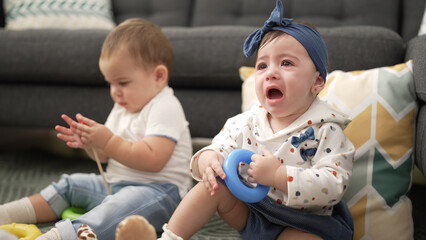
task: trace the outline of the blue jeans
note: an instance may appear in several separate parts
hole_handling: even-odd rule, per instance
[[[118,223],[128,216],[137,214],[143,216],[156,228],[157,232],[161,232],[161,228],[169,219],[181,200],[177,186],[169,183],[165,183],[155,182],[146,184],[134,182],[122,182],[109,184],[112,195],[108,196],[101,176],[93,174],[86,174],[78,173],[70,175],[63,174],[58,182],[50,185],[41,191],[41,195],[49,204],[58,217],[60,218],[63,211],[70,206],[78,206],[89,211],[77,219],[71,221],[68,219],[57,222],[56,227],[59,231],[63,240],[77,240],[77,230],[81,224],[87,224],[94,230],[99,239],[106,240],[110,239],[113,240]]]

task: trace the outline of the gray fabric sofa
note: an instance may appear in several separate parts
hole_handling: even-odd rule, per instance
[[[182,103],[189,122],[195,149],[204,144],[219,131],[227,118],[241,112],[241,80],[237,69],[242,66],[253,66],[254,58],[245,59],[242,52],[242,45],[247,35],[264,22],[275,5],[275,0],[264,1],[252,0],[161,0],[145,0],[141,1],[125,0],[112,0],[114,17],[117,23],[131,17],[143,17],[161,26],[171,41],[175,51],[175,64],[170,83]],[[100,122],[104,122],[113,104],[109,96],[109,91],[98,68],[98,59],[102,43],[109,31],[103,30],[35,30],[13,31],[5,30],[4,12],[0,12],[0,129],[15,128],[29,129],[40,128],[50,129],[57,124],[63,124],[59,116],[63,113],[73,116],[80,112]],[[352,1],[332,0],[284,0],[284,16],[310,22],[318,27],[326,42],[329,52],[329,71],[369,69],[401,63],[409,59],[414,59],[415,92],[418,98],[419,108],[416,125],[415,154],[417,167],[426,174],[426,36],[417,36],[426,0],[371,0]]]
[[[191,125],[192,136],[210,138],[215,135],[227,118],[240,112],[240,101],[241,83],[238,73],[238,67],[253,65],[255,59],[246,59],[242,53],[242,44],[246,36],[257,27],[261,26],[274,6],[276,1],[234,0],[219,0],[215,1],[203,0],[158,1],[152,0],[137,1],[127,0],[113,0],[112,4],[114,16],[117,23],[129,17],[142,17],[160,25],[171,40],[175,51],[175,66],[171,76],[170,84],[182,102]],[[0,127],[49,128],[62,122],[59,116],[63,113],[71,115],[80,112],[101,122],[105,120],[112,106],[107,87],[98,68],[98,59],[102,42],[109,31],[103,30],[35,30],[13,31],[5,30],[4,11],[0,11],[0,113]],[[349,1],[329,0],[320,2],[309,0],[285,0],[284,5],[284,15],[297,20],[309,21],[318,27],[326,40],[329,50],[330,71],[337,70],[358,70],[390,65],[403,62],[406,58],[406,49],[408,45],[411,52],[407,52],[410,57],[422,47],[422,37],[410,42],[416,35],[420,25],[425,3],[425,0],[388,0],[385,5],[381,0],[366,1]],[[424,121],[417,124],[417,159],[420,164],[426,150],[422,137],[425,131]],[[421,102],[425,99],[425,83],[420,74],[416,78],[416,91]],[[423,61],[423,55],[416,54],[415,68],[418,73],[425,68],[417,62]],[[420,111],[419,120],[423,119]]]

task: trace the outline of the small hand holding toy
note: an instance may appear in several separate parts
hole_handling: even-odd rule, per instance
[[[82,136],[85,132],[80,129],[85,126],[85,122],[82,121],[87,121],[91,123],[89,124],[97,123],[94,121],[84,117],[80,114],[77,114],[78,123],[69,117],[64,114],[60,117],[70,126],[68,128],[61,126],[56,126],[55,129],[61,133],[56,134],[58,138],[66,142],[68,147],[75,148],[84,148],[88,146],[87,141],[87,137],[85,138]],[[62,214],[62,219],[68,218],[72,220],[84,214],[86,211],[83,209],[75,207],[71,207],[64,210]],[[96,150],[91,146],[90,148],[93,153],[96,162],[99,170],[104,182],[105,187],[109,196],[111,194],[105,175]]]
[[[266,148],[262,148],[262,154],[254,154],[251,158],[251,162],[247,171],[248,176],[247,181],[249,182],[256,183],[264,185],[276,187],[275,180],[278,168],[281,166],[281,161],[275,156]],[[284,171],[278,171],[278,173],[282,172]]]
[[[81,115],[82,114],[77,114],[78,123],[74,121],[70,124],[80,136],[81,140],[84,144],[90,144],[95,159],[99,170],[104,182],[108,195],[111,195],[111,193],[107,183],[105,175],[98,156],[97,152],[94,147],[101,147],[103,148],[106,143],[111,137],[113,135],[111,131],[103,125],[96,122]],[[95,143],[102,146],[91,145]]]
[[[75,115],[79,123],[73,121],[71,127],[76,130],[74,131],[81,136],[81,141],[85,144],[96,148],[103,149],[107,143],[113,135],[113,134],[105,125],[97,123],[97,122],[84,116],[80,114]]]
[[[240,180],[238,176],[237,169],[239,163],[243,162],[250,165],[251,158],[254,153],[248,150],[244,149],[238,149],[231,152],[226,158],[223,165],[223,169],[226,175],[225,182],[230,191],[238,198],[243,201],[249,203],[253,203],[258,202],[265,198],[269,190],[268,186],[261,185],[259,184],[254,188],[249,187]]]

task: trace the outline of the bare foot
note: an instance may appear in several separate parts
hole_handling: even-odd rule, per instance
[[[84,224],[82,224],[79,228],[77,232],[78,238],[78,240],[97,240],[97,237],[94,231],[88,225]]]
[[[116,232],[115,239],[118,240],[156,240],[157,238],[156,232],[154,227],[143,217],[138,215],[134,215],[126,218],[118,225]]]

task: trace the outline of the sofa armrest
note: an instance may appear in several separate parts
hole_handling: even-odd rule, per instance
[[[426,122],[426,104],[422,101],[419,106],[419,108],[416,125],[416,135],[415,154],[415,158],[417,166],[424,176],[426,176]]]
[[[414,77],[416,92],[417,96],[421,101],[426,102],[426,35],[422,35],[414,38],[407,43],[407,47],[405,59],[407,60],[412,59],[414,60],[414,67],[413,69],[414,73]]]
[[[414,59],[413,73],[414,71],[414,81],[416,94],[419,101],[419,108],[416,125],[416,136],[415,155],[416,163],[419,168],[424,175],[426,175],[426,107],[426,40],[426,34],[415,38],[408,42],[407,46],[406,57],[405,55],[406,60],[410,59]]]

